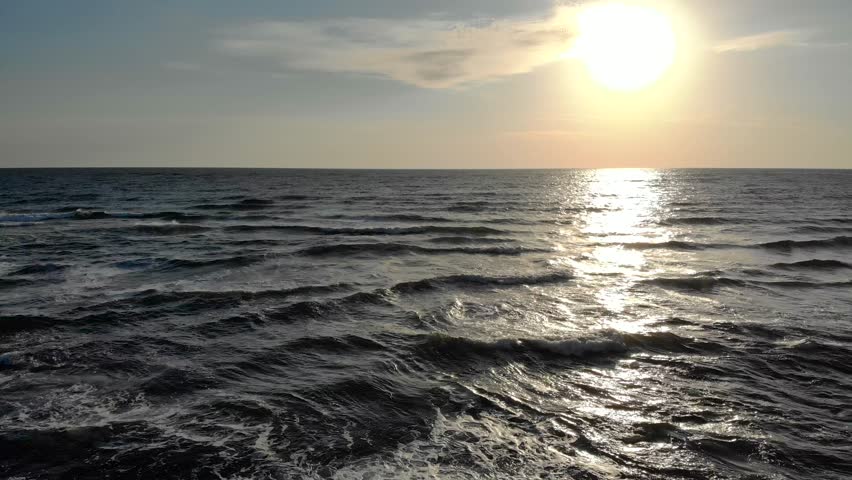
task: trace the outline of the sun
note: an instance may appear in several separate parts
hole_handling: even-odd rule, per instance
[[[577,21],[578,35],[569,54],[583,61],[591,77],[606,88],[618,91],[637,91],[649,86],[662,77],[674,62],[677,45],[675,33],[668,17],[655,9],[643,6],[620,3],[598,3],[585,8],[578,13]]]

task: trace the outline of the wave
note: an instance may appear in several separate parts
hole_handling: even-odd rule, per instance
[[[835,226],[826,226],[808,225],[806,226],[795,227],[792,231],[798,233],[843,233],[852,232],[852,227],[846,226],[841,227]]]
[[[202,210],[226,210],[230,209],[233,204],[198,204],[191,207],[192,208]]]
[[[756,337],[774,340],[784,338],[788,332],[782,329],[774,328],[772,326],[759,323],[722,321],[718,321],[708,324],[701,324],[701,328],[708,330],[715,330],[727,333],[740,335],[751,339]]]
[[[113,215],[110,214],[104,211],[96,210],[78,210],[73,213],[72,218],[75,220],[95,220],[111,218]]]
[[[71,207],[52,212],[16,213],[6,213],[0,214],[0,222],[41,222],[53,220],[95,220],[111,218],[123,218],[138,217],[139,214],[110,213],[100,210],[87,210],[76,208],[72,211],[68,211]]]
[[[234,268],[246,266],[260,262],[270,257],[267,255],[241,255],[239,256],[207,260],[171,259],[161,263],[155,267],[155,270],[162,271],[166,271],[188,269],[196,269],[210,267],[227,267]]]
[[[748,282],[740,280],[723,277],[705,277],[662,278],[658,278],[643,280],[640,283],[648,285],[652,285],[664,288],[700,291],[711,291],[719,287],[741,287],[748,286]]]
[[[679,225],[714,225],[733,224],[744,223],[744,219],[721,217],[679,217],[677,218],[671,218],[660,221],[660,224],[665,225],[670,225],[674,226]]]
[[[583,207],[579,208],[562,206],[547,202],[496,201],[467,201],[457,202],[447,207],[445,211],[457,213],[471,213],[494,212],[516,210],[527,210],[541,213],[544,212],[557,214],[581,211],[595,211],[594,207]]]
[[[266,317],[272,320],[289,323],[293,323],[308,319],[313,319],[326,317],[331,313],[339,310],[339,306],[332,302],[304,301],[282,307],[275,310],[267,312]]]
[[[137,225],[131,228],[133,232],[152,235],[176,235],[183,234],[198,233],[210,230],[210,228],[198,225],[188,224],[177,224],[145,225]]]
[[[473,202],[458,202],[446,208],[446,210],[452,212],[459,212],[463,213],[474,212],[481,212],[489,209],[495,206],[491,202],[481,201],[475,201]]]
[[[680,317],[670,317],[661,320],[657,322],[659,324],[673,326],[693,326],[696,324],[693,322]]]
[[[309,296],[351,291],[354,285],[344,283],[326,285],[308,285],[285,289],[250,291],[233,290],[229,291],[172,291],[146,290],[135,294],[132,301],[142,301],[148,307],[178,302],[195,301],[208,304],[215,307],[224,303],[228,303],[266,299],[283,299],[295,296]]]
[[[279,200],[290,201],[315,200],[321,199],[319,197],[306,195],[290,194],[285,195],[281,195],[274,198]]]
[[[534,285],[564,282],[574,277],[566,272],[554,272],[549,274],[511,277],[489,277],[473,275],[462,275],[430,278],[418,281],[399,283],[390,287],[368,291],[355,292],[347,296],[299,301],[272,311],[268,314],[269,319],[291,322],[312,318],[318,318],[346,307],[355,307],[371,305],[391,305],[394,294],[413,294],[449,286],[453,287],[480,286],[503,287],[519,285]],[[310,285],[278,290],[246,291],[169,291],[147,290],[138,293],[129,300],[133,305],[142,304],[146,307],[154,307],[172,303],[180,303],[193,309],[214,308],[250,301],[269,299],[281,300],[300,296],[311,297],[352,291],[356,285],[345,283],[327,285]]]
[[[852,237],[844,236],[839,236],[827,239],[805,240],[785,240],[763,243],[756,245],[758,247],[781,250],[790,250],[796,248],[820,248],[843,247],[852,246]]]
[[[0,289],[9,289],[16,288],[33,284],[34,282],[30,280],[17,278],[15,279],[4,278],[0,278]]]
[[[89,206],[67,206],[65,207],[61,207],[54,210],[54,212],[59,213],[72,213],[79,211],[86,211],[99,210],[95,207]]]
[[[399,214],[377,215],[346,215],[340,214],[338,215],[330,215],[324,216],[321,218],[334,219],[347,219],[375,221],[402,222],[400,223],[413,222],[451,223],[455,221],[445,217],[430,216],[426,216],[415,214]]]
[[[554,272],[549,274],[539,275],[496,277],[490,277],[478,275],[458,275],[430,278],[417,281],[398,283],[388,290],[398,293],[431,290],[447,286],[503,286],[526,285],[535,285],[566,282],[575,278],[568,272]]]
[[[840,282],[819,282],[797,281],[770,281],[760,282],[756,281],[752,283],[773,287],[788,288],[832,288],[852,286],[852,281]]]
[[[237,202],[241,205],[258,205],[267,206],[274,205],[274,201],[268,199],[254,198],[248,198]]]
[[[60,213],[62,212],[46,213],[11,213],[3,212],[0,216],[0,222],[30,223],[58,219],[64,219],[73,218],[75,212]]]
[[[722,287],[737,287],[741,288],[750,287],[804,288],[820,288],[843,287],[852,285],[852,281],[842,282],[819,282],[797,281],[760,281],[754,280],[748,281],[723,277],[715,277],[700,276],[696,277],[672,278],[657,278],[640,281],[640,283],[670,289],[689,290],[705,292],[709,292]]]
[[[437,234],[459,234],[478,235],[482,236],[508,233],[502,230],[480,226],[467,227],[457,226],[434,226],[430,225],[413,227],[341,228],[293,225],[237,225],[225,227],[225,231],[234,232],[281,231],[325,235],[374,236]]]
[[[148,268],[167,261],[169,260],[165,258],[140,258],[136,259],[125,260],[112,263],[110,266],[121,269],[132,270]]]
[[[92,201],[96,200],[100,198],[100,194],[90,193],[80,194],[71,195],[67,198],[73,201]]]
[[[516,240],[507,238],[483,237],[453,236],[445,236],[441,237],[437,237],[426,240],[431,243],[459,245],[468,244],[480,244],[487,243],[492,244],[507,243],[512,243]]]
[[[4,229],[13,228],[28,227],[36,225],[35,223],[29,222],[0,222],[0,228],[6,228]]]
[[[282,245],[282,242],[278,240],[264,239],[247,239],[245,240],[236,240],[226,242],[230,246],[254,246],[273,247]]]
[[[836,260],[811,259],[811,260],[802,261],[790,263],[777,263],[770,266],[774,268],[787,270],[808,269],[828,270],[835,269],[852,269],[852,264]]]
[[[194,205],[192,208],[200,210],[259,210],[269,208],[275,204],[273,200],[254,198],[248,198],[238,202],[226,204],[204,204]]]
[[[525,219],[504,217],[502,218],[496,218],[478,219],[477,221],[487,224],[492,224],[537,225],[543,224],[546,225],[557,225],[570,224],[572,221],[560,220],[539,220]]]
[[[51,317],[30,315],[14,315],[6,316],[0,315],[0,335],[8,335],[26,331],[49,328],[59,323],[57,319]]]
[[[214,267],[234,268],[246,266],[258,263],[274,258],[277,258],[285,254],[271,253],[252,254],[238,255],[230,257],[207,259],[185,259],[161,257],[150,257],[131,259],[113,263],[110,265],[116,268],[131,270],[158,271],[163,272],[186,269],[196,269]]]
[[[205,215],[182,213],[184,212],[175,212],[167,211],[165,212],[146,213],[138,215],[138,218],[151,219],[158,219],[182,222],[193,222],[202,221],[210,218],[209,216]]]
[[[29,265],[13,271],[8,274],[9,276],[26,275],[32,275],[52,273],[62,271],[69,267],[63,265],[48,263],[44,264],[37,264]]]
[[[424,336],[419,343],[420,350],[438,353],[442,356],[466,356],[473,354],[484,356],[519,353],[546,355],[579,358],[623,352],[628,348],[621,339],[615,338],[581,339],[583,338],[557,340],[512,338],[491,340],[483,340],[436,333]]]
[[[602,243],[596,245],[603,246],[607,246],[622,245],[626,248],[641,250],[654,249],[668,249],[673,250],[696,251],[714,248],[761,248],[779,250],[791,250],[795,248],[820,248],[843,247],[852,246],[852,237],[844,236],[839,236],[828,239],[806,240],[784,240],[748,245],[723,244],[719,243],[699,243],[683,241],[647,242],[637,242],[620,244],[618,243]]]
[[[852,351],[849,347],[838,344],[821,341],[808,337],[795,340],[786,340],[777,342],[777,345],[781,348],[813,353],[822,355],[831,354],[848,358]]]
[[[476,248],[472,247],[432,248],[406,244],[388,243],[375,243],[371,244],[337,244],[316,246],[297,251],[296,254],[306,256],[323,256],[368,254],[449,254],[453,253],[460,254],[503,255],[520,255],[525,253],[542,252],[548,252],[549,250],[520,247],[488,247]]]
[[[206,215],[192,214],[172,211],[145,213],[123,212],[110,212],[89,208],[73,206],[59,208],[51,212],[13,213],[0,213],[0,222],[38,222],[67,219],[76,220],[90,220],[114,218],[125,218],[158,219],[182,222],[196,222],[205,220],[211,217]]]
[[[166,367],[163,371],[153,376],[142,382],[139,386],[140,390],[147,396],[155,397],[159,396],[173,398],[199,390],[203,390],[216,387],[219,384],[212,378],[200,371],[187,370],[171,367]]]
[[[265,310],[262,315],[255,313],[245,313],[213,322],[199,324],[196,329],[206,336],[228,335],[240,330],[271,321],[290,324],[315,319],[328,320],[332,315],[344,313],[351,314],[351,309],[378,305],[391,307],[392,303],[387,290],[380,289],[372,292],[358,292],[346,296],[304,300]],[[314,298],[320,295],[351,291],[353,286],[349,284],[340,284],[296,287],[292,289],[251,292],[241,291],[219,292],[159,292],[155,290],[140,292],[132,302],[156,306],[171,303],[179,303],[182,308],[194,311],[201,309],[213,309],[225,306],[235,307],[239,302],[263,299],[281,300],[300,296]],[[114,305],[106,304],[112,312]]]
[[[596,337],[557,339],[506,338],[489,340],[482,340],[437,333],[424,335],[418,343],[418,348],[432,358],[439,361],[446,358],[463,357],[474,355],[490,357],[500,355],[531,355],[582,358],[598,358],[626,352],[631,349],[635,349],[653,352],[669,352],[682,353],[719,351],[725,347],[719,344],[699,341],[667,332],[655,332],[630,334],[611,331],[607,331]]]
[[[268,319],[291,323],[314,318],[320,318],[347,308],[355,308],[373,305],[392,306],[394,294],[412,294],[447,287],[484,286],[503,287],[519,285],[533,285],[564,282],[574,278],[567,272],[554,272],[550,274],[510,277],[488,277],[473,275],[462,275],[430,278],[418,281],[399,283],[388,288],[357,292],[345,296],[299,301],[267,312]],[[356,285],[346,283],[302,286],[290,289],[257,291],[176,291],[167,292],[155,290],[141,291],[129,300],[134,304],[142,303],[146,307],[151,307],[174,303],[189,305],[194,309],[213,308],[264,299],[274,299],[281,300],[293,297],[305,296],[309,298],[324,295],[352,291]]]
[[[680,241],[673,241],[657,242],[636,242],[622,244],[626,248],[639,250],[660,249],[681,250],[692,251],[715,247],[719,247],[721,245],[711,244],[701,244],[692,242]],[[605,246],[613,244],[601,244]]]
[[[339,337],[333,336],[305,337],[286,343],[286,348],[288,352],[292,352],[305,351],[314,353],[318,352],[329,353],[335,353],[354,352],[358,353],[366,351],[377,351],[385,349],[385,346],[373,339],[356,335],[344,335]]]
[[[813,219],[816,221],[828,223],[848,224],[852,224],[852,218],[835,217],[833,218],[829,218]]]
[[[701,352],[717,352],[725,348],[722,344],[706,341],[701,341],[693,338],[681,336],[671,332],[665,331],[655,331],[657,332],[637,333],[624,333],[620,334],[626,346],[635,349],[639,349],[652,352],[682,353]]]

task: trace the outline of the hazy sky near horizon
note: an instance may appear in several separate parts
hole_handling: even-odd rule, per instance
[[[637,92],[613,92],[592,81],[580,61],[565,56],[576,36],[573,18],[592,2],[560,2],[541,0],[313,0],[307,3],[285,0],[148,0],[8,0],[0,3],[0,167],[70,166],[358,167],[363,168],[775,167],[852,167],[852,0],[651,0],[638,2],[665,12],[678,35],[677,56],[672,67],[655,85]]]

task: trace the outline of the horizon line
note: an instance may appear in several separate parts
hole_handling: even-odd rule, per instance
[[[198,170],[202,169],[213,170],[293,170],[316,171],[455,171],[551,171],[574,170],[605,170],[610,169],[639,170],[643,169],[652,170],[812,170],[839,171],[852,170],[852,167],[709,167],[603,167],[542,167],[520,168],[505,167],[483,168],[446,168],[424,167],[415,168],[399,167],[380,168],[372,167],[242,167],[220,166],[44,166],[10,167],[0,166],[0,171],[9,170]]]

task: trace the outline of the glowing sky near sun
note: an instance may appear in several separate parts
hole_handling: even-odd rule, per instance
[[[521,2],[380,0],[299,2],[199,0],[138,2],[36,0],[4,3],[0,17],[0,85],[4,107],[0,112],[0,166],[186,166],[424,168],[606,167],[610,166],[852,167],[852,61],[852,3],[842,0],[795,2],[772,0],[662,0],[559,3],[543,0]]]

